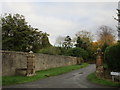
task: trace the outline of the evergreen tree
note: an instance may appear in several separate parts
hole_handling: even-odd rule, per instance
[[[80,37],[77,37],[77,41],[75,45],[77,47],[82,47],[82,44],[83,42]]]
[[[73,47],[72,46],[71,40],[72,40],[70,36],[66,36],[65,39],[65,41],[63,43],[63,47],[66,49],[71,48],[69,47]]]
[[[118,19],[114,18],[114,19],[118,21],[118,28],[117,26],[118,30],[118,40],[120,40],[120,9],[117,9],[118,13],[117,12]],[[119,1],[119,3],[120,3],[120,2]]]
[[[28,24],[25,20],[25,17],[23,15],[17,14],[12,15],[10,14],[6,14],[6,15],[2,17],[2,49],[5,50],[20,51],[28,51],[32,50],[33,52],[37,52],[39,49],[43,47],[42,43],[44,42],[49,42],[47,38],[47,41],[46,40],[42,40],[43,35],[45,37],[47,37],[47,34],[46,34],[41,31],[40,31],[36,28],[34,28],[29,25]],[[45,43],[49,45],[51,44],[47,43]]]

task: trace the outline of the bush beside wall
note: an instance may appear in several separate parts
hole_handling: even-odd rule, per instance
[[[115,71],[120,72],[120,43],[119,41],[116,45],[108,47],[105,51],[105,58],[104,63],[106,63],[109,70],[110,68],[111,71]]]

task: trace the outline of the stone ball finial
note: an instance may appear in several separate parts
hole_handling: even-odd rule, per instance
[[[33,53],[31,50],[29,53]]]
[[[99,49],[98,47],[97,52],[102,52],[100,48]]]

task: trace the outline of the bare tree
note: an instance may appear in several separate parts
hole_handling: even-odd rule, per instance
[[[88,42],[92,42],[93,40],[93,35],[89,32],[85,30],[81,30],[83,31],[80,31],[76,33],[76,37],[80,37],[83,41]]]
[[[56,40],[55,44],[61,47],[62,47],[62,45],[64,41],[65,37],[61,36],[58,36],[56,39]]]
[[[103,45],[104,44],[108,44],[109,45],[113,44],[113,43],[115,40],[115,35],[114,31],[111,27],[103,25],[103,26],[100,27],[98,31],[98,39],[99,43]]]

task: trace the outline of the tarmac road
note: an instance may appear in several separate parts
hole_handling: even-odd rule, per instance
[[[87,75],[88,75],[93,72],[95,71],[95,64],[90,64],[89,66],[81,69],[72,71],[61,75],[49,77],[44,79],[39,80],[27,83],[14,85],[9,86],[5,86],[2,88],[110,88],[110,87],[102,85],[95,84],[90,82],[86,79]]]

